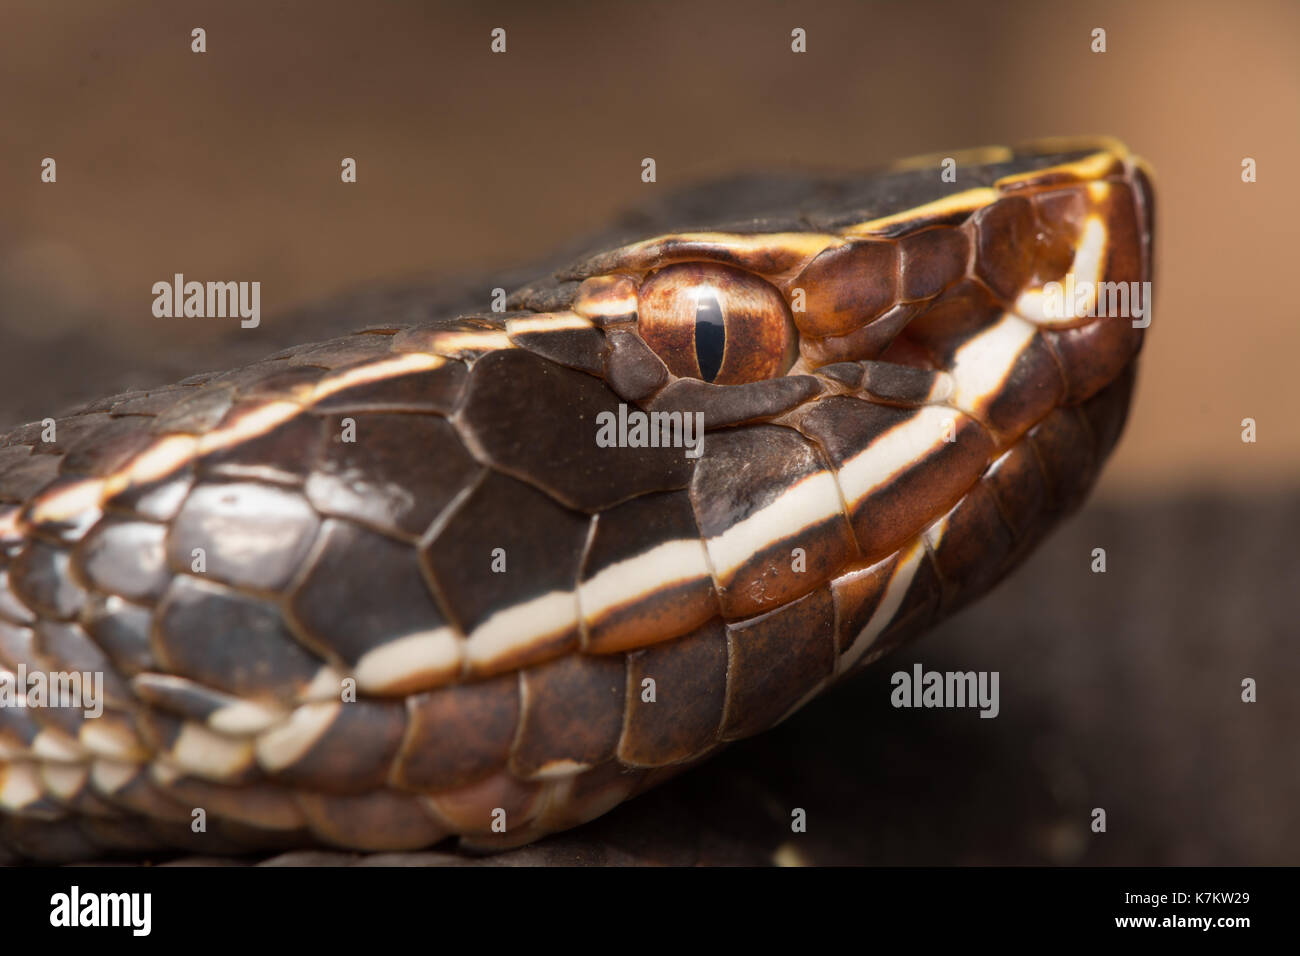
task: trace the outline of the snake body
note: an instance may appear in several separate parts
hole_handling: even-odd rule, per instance
[[[761,731],[991,587],[1087,494],[1126,417],[1142,330],[1126,317],[1052,317],[1044,290],[1063,279],[1133,283],[1152,276],[1152,191],[1144,166],[1111,140],[956,153],[956,183],[936,156],[779,198],[774,214],[719,228],[672,232],[607,249],[509,295],[508,311],[380,327],[282,352],[244,368],[102,400],[0,437],[0,673],[21,699],[0,709],[0,844],[11,858],[63,859],[184,847],[207,853],[322,843],[365,850],[420,848],[454,836],[472,847],[508,847],[587,821],[732,742]],[[18,674],[102,673],[103,711],[23,705]]]

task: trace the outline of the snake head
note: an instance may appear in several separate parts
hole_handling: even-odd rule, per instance
[[[123,847],[195,844],[183,807],[202,806],[252,839],[394,849],[427,846],[453,834],[478,845],[514,845],[587,820],[719,748],[779,722],[830,685],[989,589],[1086,493],[1121,429],[1150,302],[1152,202],[1146,171],[1114,142],[990,150],[911,162],[865,179],[821,182],[781,213],[734,229],[670,233],[606,251],[511,297],[518,311],[387,326],[289,350],[248,367],[90,404],[53,423],[67,445],[50,442],[41,421],[3,436],[0,460],[0,680],[16,669],[104,672],[104,712],[44,726],[24,708],[0,708],[0,843],[43,858],[94,853],[79,816],[121,811]]]
[[[823,184],[815,201],[732,230],[668,233],[590,257],[558,277],[576,283],[571,312],[602,329],[611,347],[603,375],[617,395],[652,411],[702,413],[717,455],[696,467],[696,484],[720,490],[694,495],[718,581],[724,616],[744,616],[778,607],[814,586],[772,563],[815,525],[821,506],[789,496],[814,474],[829,476],[823,506],[842,500],[852,531],[839,537],[823,571],[841,562],[870,566],[923,543],[939,560],[941,605],[953,605],[981,593],[1088,491],[1125,420],[1134,366],[1151,310],[1153,199],[1147,168],[1113,140],[1044,142],[1015,149],[996,148],[911,160],[864,179]],[[728,552],[726,536],[781,500],[792,517],[765,525],[768,560]],[[765,455],[791,469],[759,492],[722,472],[751,476]],[[946,530],[976,510],[982,545]]]
[[[860,196],[851,181],[835,187],[850,195],[818,198],[831,212],[799,211],[805,230],[761,232],[768,220],[757,219],[748,232],[686,232],[656,237],[587,259],[562,276],[583,280],[572,309],[606,327],[631,327],[661,360],[670,376],[730,386],[813,372],[846,362],[878,361],[949,373],[955,397],[999,432],[1009,433],[1050,405],[1081,402],[1118,378],[1140,346],[1151,312],[1153,199],[1147,167],[1114,140],[1043,142],[1017,149],[994,148],[911,160],[868,178]],[[1039,403],[1009,418],[990,407],[1033,390]]]

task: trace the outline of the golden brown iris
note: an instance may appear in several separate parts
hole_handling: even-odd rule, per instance
[[[730,266],[708,263],[684,263],[667,267],[648,276],[638,293],[638,332],[675,375],[723,385],[739,384],[772,378],[786,373],[797,354],[797,338],[789,308],[778,291],[762,279]]]

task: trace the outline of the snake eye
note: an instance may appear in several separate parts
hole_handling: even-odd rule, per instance
[[[704,263],[684,263],[666,267],[648,277],[638,292],[638,332],[674,375],[722,385],[742,384],[783,375],[791,366],[797,354],[797,335],[787,303],[774,287],[747,272],[723,265]]]

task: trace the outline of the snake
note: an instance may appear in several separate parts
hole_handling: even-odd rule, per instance
[[[484,301],[484,311],[393,322],[356,314],[357,332],[280,351],[244,367],[116,395],[10,430],[0,440],[0,693],[0,858],[19,861],[323,846],[370,851],[416,850],[446,841],[473,853],[515,847],[590,820],[742,739],[764,731],[995,586],[1086,498],[1125,424],[1146,323],[1107,308],[1103,289],[1150,287],[1155,209],[1149,167],[1115,139],[1054,139],[910,159],[869,172],[734,190],[713,203],[736,211],[731,221],[686,222],[606,246]]]

